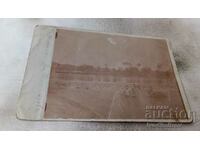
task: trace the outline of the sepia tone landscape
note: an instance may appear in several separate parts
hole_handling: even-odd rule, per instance
[[[144,38],[137,38],[115,35],[100,34],[87,32],[71,31],[59,29],[56,36],[54,54],[50,77],[46,108],[45,111],[45,118],[80,119],[135,119],[182,119],[187,118],[181,96],[173,70],[170,59],[167,45],[165,40],[150,39]]]

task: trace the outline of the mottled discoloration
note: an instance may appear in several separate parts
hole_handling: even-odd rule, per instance
[[[178,71],[181,73],[186,72],[184,71],[189,71],[187,70],[191,67],[190,66],[186,58],[183,54],[176,52],[173,53],[174,56]]]

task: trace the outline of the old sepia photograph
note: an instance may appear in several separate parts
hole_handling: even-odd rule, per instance
[[[45,111],[45,118],[80,119],[96,120],[100,119],[105,120],[109,120],[116,119],[121,120],[144,119],[187,119],[187,115],[185,109],[173,69],[166,39],[159,39],[147,37],[135,37],[124,35],[120,35],[80,31],[67,30],[63,29],[57,29],[56,34],[50,77],[48,92]]]

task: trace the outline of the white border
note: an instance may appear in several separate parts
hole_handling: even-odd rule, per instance
[[[49,80],[51,65],[51,63],[53,55],[54,44],[56,29],[51,27],[40,26],[36,26],[34,32],[34,34],[31,47],[26,68],[23,82],[17,105],[17,118],[24,119],[30,119],[39,120],[43,118],[43,115],[45,107]]]
[[[15,149],[26,150],[35,150],[39,147],[40,149],[55,150],[55,149],[62,150],[70,149],[77,150],[101,150],[105,149],[118,150],[131,150],[136,149],[143,150],[160,150],[160,149],[164,150],[175,149],[187,150],[193,148],[197,148],[199,145],[199,140],[200,132],[190,132],[192,131],[184,132],[172,132],[174,131],[168,132],[154,132],[150,131],[146,132],[145,131],[135,132],[130,132],[132,131],[127,132],[113,131],[114,132],[100,131],[96,132],[90,131],[84,131],[80,132],[76,131],[72,132],[57,132],[59,131],[49,132],[46,131],[40,132],[31,131],[27,132],[1,132],[0,136],[1,146],[2,149],[11,150]]]
[[[96,0],[53,0],[49,1],[45,0],[19,0],[15,1],[11,0],[5,0],[1,1],[0,10],[0,17],[35,17],[33,18],[40,17],[49,17],[53,18],[58,17],[58,18],[63,17],[63,18],[70,17],[78,17],[76,18],[85,17],[99,17],[103,18],[108,17],[132,17],[146,17],[153,18],[158,17],[156,18],[165,17],[199,17],[199,0],[169,0],[167,1],[157,0],[100,0],[102,1]]]

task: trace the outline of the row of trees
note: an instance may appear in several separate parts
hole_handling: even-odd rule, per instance
[[[54,71],[57,73],[68,73],[85,74],[89,74],[104,75],[121,76],[143,76],[148,77],[148,76],[169,78],[173,77],[173,76],[172,72],[169,71],[153,70],[150,68],[143,68],[139,69],[136,67],[132,67],[132,66],[124,68],[120,68],[116,69],[117,68],[99,67],[95,67],[91,65],[80,65],[80,66],[68,64],[63,64],[53,63],[52,70],[53,71]]]

